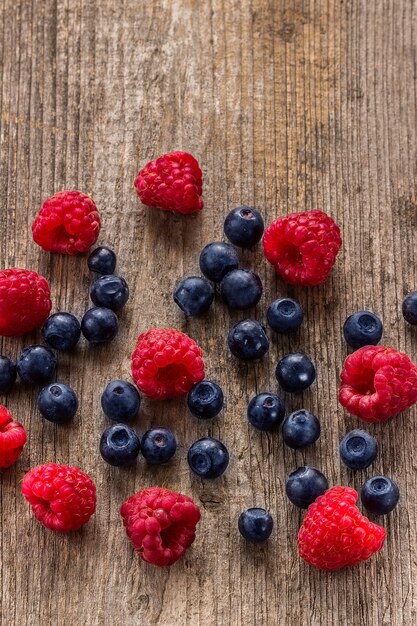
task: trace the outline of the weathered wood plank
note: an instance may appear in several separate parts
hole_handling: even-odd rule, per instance
[[[358,569],[328,575],[308,569],[296,556],[295,537],[302,516],[284,500],[285,476],[304,461],[322,467],[331,482],[360,486],[365,476],[352,474],[340,466],[337,450],[339,438],[358,421],[343,414],[337,403],[337,375],[346,352],[340,329],[346,314],[358,308],[372,308],[384,318],[386,343],[417,357],[415,332],[403,324],[399,305],[404,294],[415,287],[416,209],[416,6],[413,0],[384,1],[343,0],[165,0],[113,2],[109,0],[4,0],[0,9],[0,267],[18,265],[40,270],[53,284],[54,306],[82,315],[88,306],[89,277],[84,258],[60,258],[42,253],[31,241],[29,224],[43,199],[62,188],[79,188],[93,195],[104,219],[100,241],[116,248],[120,271],[129,281],[132,297],[122,316],[120,337],[109,349],[81,347],[76,354],[61,358],[58,377],[73,385],[81,397],[80,413],[73,426],[59,429],[40,420],[33,391],[20,388],[4,401],[30,431],[30,441],[16,467],[0,474],[1,624],[38,625],[220,625],[329,624],[399,625],[416,623],[416,523],[417,515],[414,410],[387,424],[369,429],[380,439],[381,456],[371,472],[387,472],[399,482],[404,496],[398,509],[385,522],[389,539],[382,555]],[[317,207],[330,212],[342,227],[345,247],[327,284],[309,291],[286,287],[265,263],[259,250],[242,253],[242,263],[260,271],[266,293],[253,314],[264,320],[266,305],[278,294],[296,295],[305,307],[307,323],[295,338],[273,338],[269,355],[261,364],[237,365],[228,354],[224,340],[230,324],[239,319],[217,300],[206,321],[185,321],[170,303],[175,280],[198,269],[198,254],[204,243],[221,238],[225,212],[241,201],[261,208],[267,220],[288,211]],[[223,417],[207,426],[189,418],[182,402],[145,403],[137,427],[140,433],[152,424],[172,424],[181,444],[174,464],[150,470],[140,461],[135,469],[122,471],[106,467],[98,455],[98,438],[106,423],[99,406],[100,391],[111,377],[129,377],[130,352],[138,332],[150,326],[170,324],[188,331],[205,349],[208,374],[222,383],[228,403]],[[118,509],[123,500],[142,486],[161,484],[192,494],[204,509],[199,537],[188,557],[167,572],[148,567],[134,555],[121,527]],[[286,397],[288,410],[304,406],[320,415],[324,432],[318,445],[302,453],[284,449],[280,435],[256,434],[245,422],[245,404],[256,390],[275,389],[274,366],[279,356],[298,347],[313,355],[319,371],[317,386],[301,397]],[[20,481],[29,468],[46,460],[76,464],[92,474],[98,486],[98,514],[80,533],[62,537],[46,532],[33,519],[20,493]],[[150,158],[176,147],[191,151],[199,158],[205,174],[205,210],[198,218],[184,219],[143,209],[131,186],[138,168]],[[231,467],[223,479],[207,484],[189,477],[185,456],[191,441],[208,433],[223,439],[232,453]],[[270,507],[277,525],[269,546],[248,547],[239,539],[236,523],[240,511],[251,504]],[[39,337],[35,334],[24,340],[1,340],[1,351],[16,357],[22,346]]]

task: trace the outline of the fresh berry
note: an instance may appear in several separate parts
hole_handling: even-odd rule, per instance
[[[204,205],[201,197],[202,191],[202,172],[196,159],[189,153],[177,151],[172,153],[165,154],[153,161],[148,162],[139,172],[134,183],[138,196],[144,205],[183,214],[188,214],[201,211]]]
[[[188,407],[192,415],[200,419],[210,419],[216,417],[223,407],[224,401],[223,391],[217,383],[209,380],[203,380],[192,387],[187,397],[187,401]]]
[[[200,269],[207,278],[214,282],[219,283],[228,272],[238,268],[239,262],[237,253],[233,246],[224,242],[213,242],[206,245],[201,252],[199,260]]]
[[[77,344],[81,335],[81,327],[77,318],[72,314],[65,312],[59,312],[50,316],[45,323],[42,329],[42,334],[44,339],[48,346],[54,349],[63,351],[73,349]]]
[[[100,307],[93,307],[86,312],[83,317],[81,323],[81,331],[89,343],[93,344],[109,342],[113,340],[117,334],[118,330],[118,319],[116,315],[111,309]]]
[[[244,539],[252,543],[259,543],[267,540],[271,535],[273,528],[273,518],[269,512],[262,508],[249,508],[241,513],[238,520],[238,526],[240,533]]]
[[[267,316],[268,325],[276,332],[281,334],[285,334],[296,331],[301,326],[303,319],[303,310],[298,302],[290,298],[281,298],[276,300],[268,307]]]
[[[109,275],[114,273],[116,266],[116,255],[113,250],[107,247],[102,246],[94,249],[90,254],[87,261],[90,271],[103,275]]]
[[[25,348],[20,355],[16,365],[18,374],[23,382],[30,385],[47,382],[52,379],[55,373],[57,362],[55,355],[49,348],[41,345],[34,345]]]
[[[343,332],[346,343],[350,346],[356,349],[368,345],[377,345],[382,337],[383,327],[382,323],[379,317],[372,312],[368,311],[358,311],[349,316],[346,320],[343,327]]]
[[[0,394],[6,394],[10,392],[14,386],[16,380],[17,374],[16,366],[7,356],[0,355]]]
[[[376,439],[367,432],[359,429],[356,429],[346,434],[340,442],[340,454],[342,462],[349,468],[353,470],[361,470],[365,469],[371,465],[377,457],[378,447]]]
[[[301,392],[309,388],[313,383],[316,377],[316,372],[314,364],[308,356],[303,353],[290,353],[282,358],[277,364],[275,374],[277,380],[284,391],[291,392]]]
[[[267,392],[257,394],[254,398],[252,398],[247,407],[247,417],[252,426],[262,431],[269,431],[273,429],[282,422],[285,412],[284,402],[275,394]]]
[[[298,535],[298,547],[300,556],[309,564],[324,570],[335,570],[347,566],[356,565],[369,558],[382,548],[386,534],[385,529],[371,522],[361,514],[356,505],[358,494],[353,488],[336,486],[330,489],[320,496],[311,504],[306,513]]]
[[[227,449],[223,443],[216,439],[211,437],[205,437],[193,443],[189,449],[187,458],[190,469],[200,478],[211,479],[221,476],[225,471],[229,462],[229,454]]]
[[[249,270],[237,269],[228,273],[221,282],[220,289],[222,298],[231,309],[244,310],[255,306],[260,300],[263,290],[261,279],[257,274]]]
[[[0,336],[21,336],[42,325],[49,315],[51,308],[50,290],[46,279],[33,271],[17,268],[13,268],[0,271]]]
[[[263,239],[263,245],[265,257],[274,267],[277,273],[288,283],[303,286],[314,286],[323,283],[327,278],[333,266],[342,243],[339,228],[330,216],[319,210],[295,213],[279,218],[272,222],[265,232]]]
[[[100,441],[100,453],[103,459],[109,464],[113,466],[125,466],[132,465],[136,460],[140,451],[140,440],[134,430],[125,424],[114,424],[106,429],[102,434]]]
[[[227,238],[235,245],[244,248],[250,248],[257,244],[260,240],[264,231],[264,222],[260,213],[254,208],[246,206],[240,206],[230,211],[224,222],[224,232]]]
[[[287,416],[282,425],[282,430],[283,440],[285,444],[294,449],[298,449],[303,448],[316,442],[320,436],[321,429],[319,419],[310,412],[304,409],[301,409],[294,412]]]
[[[52,463],[48,463],[31,469],[24,477],[22,485],[22,493],[31,506],[36,519],[48,529],[59,532],[75,531],[81,528],[90,518],[94,514],[96,506],[96,488],[90,477],[78,468]]]
[[[154,428],[145,432],[141,440],[141,450],[142,454],[148,463],[153,464],[162,464],[168,462],[175,454],[177,447],[177,442],[173,432],[166,428]]]
[[[67,385],[62,383],[52,383],[42,389],[38,395],[37,404],[39,410],[41,414],[46,420],[59,424],[67,423],[72,420],[75,415],[78,408],[78,399],[73,389]]]
[[[143,560],[154,565],[162,567],[171,565],[181,558],[194,541],[197,525],[200,519],[200,510],[191,498],[182,494],[158,487],[152,487],[138,492],[132,496],[122,505],[120,512],[128,536]]]
[[[417,368],[407,355],[396,350],[382,346],[366,346],[347,356],[341,375],[341,386],[339,390],[339,402],[350,413],[368,422],[375,422],[384,421],[398,414],[414,404],[417,400]]]
[[[90,288],[90,297],[94,305],[101,307],[108,308],[114,311],[118,311],[124,306],[128,299],[129,295],[129,288],[124,278],[114,275],[103,275],[96,279],[92,284]]]
[[[246,361],[250,361],[262,358],[269,349],[269,341],[264,328],[258,321],[248,319],[235,324],[230,330],[228,336],[228,345],[231,352],[236,358]]]
[[[140,407],[141,399],[136,387],[128,382],[120,380],[114,380],[109,383],[104,390],[101,399],[101,404],[104,414],[113,421],[119,422],[130,421],[138,415]]]
[[[307,508],[320,496],[329,488],[328,482],[325,476],[316,468],[309,466],[300,467],[289,475],[286,482],[286,494],[289,500],[296,506],[300,508]]]
[[[198,345],[187,335],[175,329],[169,328],[153,328],[139,335],[132,357],[132,376],[139,389],[149,398],[155,400],[162,400],[186,395],[192,386],[204,378],[204,363],[202,357],[202,352]]]
[[[417,325],[417,291],[413,291],[406,296],[405,297],[402,304],[402,311],[405,321],[412,325]]]
[[[23,426],[19,423],[14,421],[11,414],[6,407],[0,405],[0,468],[7,468],[14,464],[20,455],[27,440],[27,435]]]
[[[33,240],[46,251],[71,255],[87,252],[97,240],[101,224],[99,213],[93,200],[85,194],[76,190],[59,192],[44,201],[32,225]]]
[[[361,500],[364,507],[371,513],[375,515],[384,515],[390,513],[396,506],[399,500],[400,495],[398,485],[391,479],[385,476],[375,476],[367,480],[363,485],[361,489]]]
[[[173,295],[174,301],[186,316],[198,316],[203,314],[209,310],[214,298],[214,291],[210,282],[205,278],[197,276],[190,276],[180,281],[176,286]]]

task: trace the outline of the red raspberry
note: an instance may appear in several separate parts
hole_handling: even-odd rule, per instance
[[[0,271],[0,336],[20,336],[31,331],[44,323],[48,316],[52,306],[49,287],[45,278],[33,271],[17,268],[12,268]]]
[[[19,423],[14,421],[11,414],[6,407],[0,405],[0,468],[7,468],[14,464],[22,451],[27,439],[27,435],[23,426]]]
[[[32,225],[33,240],[46,251],[72,255],[87,252],[96,241],[99,234],[101,223],[97,208],[93,200],[85,194],[76,190],[71,191],[62,191],[45,200]]]
[[[324,570],[334,570],[352,565],[356,565],[370,557],[382,548],[386,534],[385,529],[371,522],[361,514],[356,505],[358,494],[353,488],[336,486],[326,491],[323,495],[318,497],[308,508],[298,535],[298,547],[300,556],[309,564]]]
[[[200,519],[200,510],[190,497],[182,494],[158,487],[153,487],[138,492],[129,498],[121,507],[120,511],[127,534],[143,560],[157,566],[167,566],[171,565],[183,556],[195,539],[196,526]]]
[[[384,421],[396,415],[412,405],[417,401],[417,368],[406,354],[390,348],[372,345],[363,347],[347,356],[340,377],[342,383],[339,392],[339,401],[351,414],[355,415],[368,422],[375,422]]]
[[[288,283],[303,286],[312,286],[321,284],[326,280],[333,266],[342,242],[339,228],[330,216],[319,210],[313,210],[308,212],[294,213],[277,219],[266,229],[263,239],[263,245],[265,257],[274,267],[277,273]]]
[[[165,154],[154,160],[147,163],[139,172],[134,182],[138,196],[145,205],[168,211],[172,211],[183,214],[188,214],[201,211],[203,207],[202,192],[202,172],[196,159],[189,153],[178,151],[171,153]]]
[[[153,400],[162,400],[186,395],[193,385],[204,378],[204,364],[200,347],[187,335],[175,329],[169,328],[153,328],[141,334],[138,338],[136,346],[132,356],[132,376],[139,389],[148,397]]]
[[[48,463],[31,469],[24,477],[22,485],[22,493],[31,505],[35,518],[45,526],[53,531],[62,532],[78,530],[88,521],[95,511],[96,505],[96,488],[90,477],[78,468],[52,463]]]

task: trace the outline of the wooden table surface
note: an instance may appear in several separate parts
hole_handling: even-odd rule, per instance
[[[51,281],[54,310],[68,310],[80,316],[89,307],[87,259],[48,255],[32,242],[30,225],[43,200],[58,190],[76,188],[92,195],[102,215],[100,242],[117,250],[119,271],[128,280],[132,297],[122,314],[120,335],[111,346],[91,348],[83,343],[75,353],[59,357],[58,379],[73,385],[80,397],[80,412],[71,427],[57,427],[42,420],[36,410],[36,391],[19,386],[4,402],[29,431],[29,442],[15,467],[1,473],[1,626],[131,626],[401,625],[417,624],[416,551],[417,493],[415,408],[383,425],[368,428],[378,438],[381,453],[373,468],[356,475],[340,466],[338,440],[359,421],[345,414],[337,402],[338,374],[347,351],[340,330],[347,313],[369,307],[384,318],[384,342],[417,358],[416,332],[405,324],[400,313],[402,296],[416,286],[416,76],[417,6],[415,0],[120,0],[2,0],[0,12],[1,140],[0,155],[1,267],[20,266],[40,271]],[[285,285],[263,258],[260,248],[241,254],[243,266],[257,269],[264,284],[264,296],[251,315],[264,321],[267,304],[280,294],[298,297],[305,309],[305,325],[293,338],[273,336],[269,353],[259,364],[239,364],[229,356],[225,339],[229,326],[245,315],[229,312],[219,299],[204,320],[186,320],[172,303],[172,289],[177,279],[198,272],[198,255],[204,244],[221,238],[224,215],[240,202],[258,207],[268,221],[289,211],[320,208],[332,214],[342,229],[345,244],[330,279],[321,287],[300,290]],[[98,453],[98,439],[107,422],[100,409],[100,392],[111,378],[130,378],[130,354],[139,331],[168,324],[188,332],[204,349],[208,376],[221,382],[228,403],[223,414],[208,425],[189,416],[184,401],[145,402],[136,426],[139,434],[152,425],[172,426],[181,444],[175,462],[150,470],[141,459],[135,468],[121,470],[105,465]],[[303,515],[284,498],[285,475],[306,462],[323,469],[331,483],[358,487],[372,473],[386,473],[399,482],[403,499],[395,512],[381,521],[388,531],[382,554],[360,567],[329,574],[309,569],[297,556],[296,535]],[[135,491],[149,485],[163,485],[192,495],[203,510],[197,541],[184,559],[168,570],[144,565],[127,540],[118,513],[120,504]],[[285,397],[288,411],[304,407],[320,416],[323,434],[316,445],[300,453],[284,447],[280,434],[261,434],[248,426],[245,416],[246,401],[257,391],[277,389],[273,368],[280,355],[303,349],[317,362],[318,380],[308,393]],[[34,519],[19,490],[22,477],[29,468],[48,461],[78,465],[95,479],[99,496],[96,516],[79,532],[62,536],[45,530]],[[204,211],[196,217],[183,218],[142,207],[133,189],[134,175],[147,160],[174,149],[189,150],[200,160],[204,174]],[[186,462],[186,449],[195,439],[208,434],[223,439],[232,454],[229,469],[222,479],[204,482],[191,477]],[[276,527],[268,544],[255,548],[245,544],[236,531],[240,510],[253,505],[270,507]],[[26,338],[1,340],[1,352],[16,357],[22,347],[40,339],[35,332]]]

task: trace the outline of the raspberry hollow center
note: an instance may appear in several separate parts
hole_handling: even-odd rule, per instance
[[[281,253],[285,258],[288,263],[293,266],[296,265],[303,265],[303,258],[300,252],[299,247],[292,243],[287,241],[288,242],[282,242],[281,247]]]
[[[371,395],[375,393],[375,389],[374,380],[375,373],[372,369],[364,368],[361,373],[361,378],[357,380],[353,386],[357,391],[359,393],[363,395]]]
[[[160,531],[160,535],[163,548],[172,548],[181,543],[181,539],[183,534],[184,526],[183,522],[173,522],[170,526]]]
[[[156,376],[156,381],[164,387],[175,388],[183,379],[187,377],[187,370],[185,366],[181,364],[172,363],[166,366],[160,368]]]
[[[36,504],[39,508],[43,510],[44,514],[52,513],[51,505],[49,501],[46,499],[42,497],[38,496],[36,496],[37,501]]]
[[[64,224],[59,224],[61,225],[54,227],[56,228],[51,229],[51,236],[58,245],[66,244],[73,241],[73,237],[71,233],[69,233]]]

